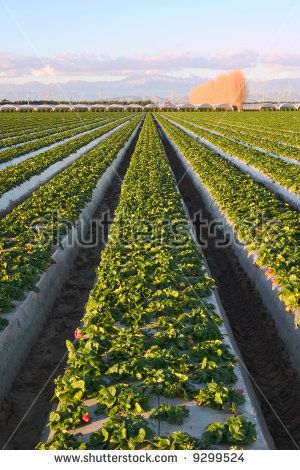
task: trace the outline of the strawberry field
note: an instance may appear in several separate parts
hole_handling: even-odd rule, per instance
[[[176,111],[148,113],[60,113],[0,114],[0,371],[3,378],[0,393],[2,403],[0,440],[4,445],[46,449],[131,449],[243,449],[294,448],[300,441],[300,387],[296,378],[300,371],[300,239],[299,192],[300,138],[298,113],[206,113]],[[26,412],[27,401],[43,387],[43,372],[39,375],[39,366],[52,378],[43,392],[39,409],[31,412],[14,435],[10,437],[18,418]],[[63,357],[56,357],[56,346]],[[17,409],[13,421],[8,418]]]

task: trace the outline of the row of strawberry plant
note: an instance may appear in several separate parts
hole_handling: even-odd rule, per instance
[[[58,133],[53,136],[49,136],[30,142],[21,145],[21,146],[9,148],[0,152],[0,162],[3,163],[12,160],[17,157],[43,148],[51,145],[68,138],[71,138],[82,132],[86,132],[100,127],[101,122],[97,122],[87,126],[81,130],[80,129],[70,130]],[[116,118],[112,118],[112,120],[116,120]]]
[[[267,113],[253,112],[231,113],[225,112],[223,113],[202,113],[202,120],[207,122],[229,124],[245,130],[250,129],[256,132],[270,134],[270,136],[278,135],[279,141],[282,137],[287,138],[294,138],[299,139],[300,135],[299,127],[300,115],[299,113]]]
[[[48,128],[63,126],[65,125],[79,123],[88,123],[93,121],[94,117],[89,113],[45,113],[30,113],[26,114],[22,113],[0,113],[0,125],[1,123],[0,139],[12,138],[17,135],[19,136],[23,135],[24,136],[37,130],[44,130]]]
[[[35,140],[65,131],[69,130],[82,129],[82,132],[84,129],[88,130],[88,125],[96,124],[107,119],[99,119],[93,118],[88,123],[83,121],[82,122],[77,119],[71,122],[65,124],[59,123],[50,127],[48,126],[43,129],[37,129],[33,132],[28,132],[24,134],[17,136],[12,137],[3,141],[0,140],[0,149],[10,147],[17,144],[22,144],[26,142]]]
[[[78,160],[35,192],[23,203],[18,206],[8,215],[0,221],[0,311],[10,310],[13,301],[23,299],[26,291],[34,288],[41,274],[51,262],[51,255],[53,250],[70,229],[70,223],[74,223],[78,218],[83,207],[90,198],[98,180],[115,157],[118,151],[123,147],[140,119],[139,117],[132,120]]]
[[[299,148],[288,144],[284,145],[280,144],[277,140],[274,141],[269,135],[254,135],[250,132],[236,130],[236,131],[231,128],[227,130],[227,128],[218,124],[212,125],[210,123],[208,131],[211,129],[216,132],[221,133],[220,139],[226,140],[226,137],[238,140],[238,141],[251,146],[255,146],[260,148],[263,150],[288,158],[300,161],[300,155]],[[187,120],[194,124],[203,125],[201,118],[192,116],[192,117]],[[263,153],[256,151],[256,155],[261,156],[262,160],[269,157]],[[271,158],[275,165],[278,161],[271,157]],[[202,132],[208,132],[203,129],[197,129]],[[215,138],[216,135],[209,133],[211,135]],[[229,141],[227,140],[227,145],[229,145]]]
[[[148,113],[122,187],[121,195],[108,242],[101,258],[96,284],[90,294],[82,324],[75,332],[76,343],[67,342],[68,352],[68,366],[64,374],[56,380],[55,396],[58,403],[57,410],[51,413],[49,425],[53,434],[48,442],[39,444],[39,449],[191,449],[206,448],[212,445],[242,445],[252,443],[256,438],[255,426],[238,413],[239,407],[245,400],[241,390],[235,388],[235,358],[224,341],[220,330],[221,320],[206,298],[211,294],[214,283],[205,273],[202,257],[196,247],[190,234],[188,221],[152,117]],[[202,422],[197,423],[191,435],[179,430],[182,423],[189,418],[190,408],[184,405],[192,399],[195,406],[211,406],[220,411],[220,418],[229,417],[227,421],[211,423],[202,434]],[[88,442],[83,442],[77,428],[92,421],[94,430],[99,422],[99,428],[90,435]],[[176,426],[173,433],[161,436],[158,431],[157,421],[165,421]],[[88,399],[93,399],[97,407],[93,414],[89,408]]]
[[[261,148],[270,152],[270,149],[264,149],[264,145],[273,144],[277,145],[275,150],[275,146],[273,152],[279,154],[285,155],[286,157],[291,158],[291,154],[284,154],[285,148],[288,152],[288,148],[297,148],[298,143],[300,144],[298,137],[290,134],[288,135],[277,132],[272,132],[260,129],[247,127],[242,127],[231,124],[233,123],[224,122],[212,123],[208,121],[201,121],[201,125],[207,127],[211,130],[221,133],[237,140],[242,140],[244,143]]]
[[[115,120],[111,123],[104,125],[89,133],[62,144],[52,149],[39,154],[17,164],[0,171],[0,197],[6,192],[15,187],[28,180],[31,176],[39,174],[55,162],[62,160],[72,153],[108,132],[126,121],[126,117],[122,120]]]
[[[300,303],[300,268],[299,264],[300,254],[299,240],[300,236],[300,214],[290,209],[288,205],[281,202],[270,192],[253,181],[249,176],[242,173],[237,168],[179,129],[162,117],[157,115],[158,120],[169,137],[175,144],[195,170],[204,185],[209,191],[217,204],[228,220],[233,226],[239,240],[243,242],[250,253],[255,255],[257,265],[266,269],[266,275],[272,278],[273,287],[278,291],[279,298],[285,303],[288,310],[296,313],[298,324],[300,319],[299,313]]]
[[[72,119],[65,119],[59,114],[54,116],[51,120],[47,119],[41,119],[41,115],[38,119],[31,115],[31,121],[27,122],[27,123],[22,120],[20,122],[16,119],[18,115],[10,115],[10,125],[5,127],[2,114],[0,112],[0,123],[1,127],[0,138],[0,146],[4,148],[6,143],[14,142],[17,138],[18,142],[22,138],[26,139],[28,137],[40,132],[46,132],[47,130],[51,130],[70,127],[74,127],[78,125],[93,123],[94,119],[80,119],[77,115],[72,117]]]
[[[197,136],[206,140],[212,144],[218,147],[221,151],[225,152],[243,162],[262,172],[264,174],[283,187],[293,192],[298,195],[300,194],[300,166],[295,165],[260,152],[254,149],[246,147],[239,143],[228,139],[226,136],[222,136],[211,133],[209,130],[204,130],[184,119],[185,120],[178,119],[169,114],[168,117],[173,121],[192,132]]]
[[[242,120],[237,121],[232,117],[234,113],[227,113],[226,118],[218,119],[213,113],[205,114],[202,113],[201,120],[199,116],[199,122],[202,125],[208,125],[213,128],[222,128],[238,132],[258,139],[257,144],[259,144],[259,139],[262,138],[263,140],[267,139],[276,143],[283,142],[290,146],[300,145],[300,133],[292,132],[289,125],[291,121],[285,116],[285,121],[287,121],[288,128],[286,130],[278,128],[277,122],[270,121],[270,114],[260,114],[260,121],[245,119],[245,117],[250,116],[246,113],[242,113]],[[187,117],[187,113],[180,113],[178,115]],[[299,117],[297,120],[297,127],[299,127]],[[256,114],[250,113],[251,118]]]

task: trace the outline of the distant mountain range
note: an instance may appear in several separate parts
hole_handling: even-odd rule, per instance
[[[31,100],[39,100],[76,101],[80,100],[89,101],[105,99],[121,99],[125,100],[150,99],[161,102],[167,99],[177,102],[186,102],[188,93],[191,88],[204,81],[196,77],[183,78],[160,75],[158,76],[139,76],[127,78],[116,81],[90,81],[74,80],[63,83],[54,83],[46,84],[36,81],[29,82],[24,84],[0,84],[0,100],[7,99],[12,101],[17,100],[27,100],[27,91]],[[265,81],[248,81],[249,93],[248,101],[300,101],[300,78],[298,79],[276,79]]]
[[[264,81],[248,81],[249,95],[248,100],[267,101],[300,101],[300,78],[296,79],[284,79],[276,79]]]

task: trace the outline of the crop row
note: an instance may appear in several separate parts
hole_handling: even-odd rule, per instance
[[[263,140],[267,139],[276,143],[283,142],[290,146],[300,145],[300,131],[299,133],[288,130],[279,129],[274,123],[273,126],[265,126],[266,120],[266,115],[264,114],[262,119],[257,123],[247,120],[237,121],[232,118],[232,114],[227,113],[226,118],[220,119],[216,119],[213,113],[203,115],[203,112],[200,120],[198,118],[199,124],[216,129],[223,129],[228,131],[238,132],[242,135],[248,135],[252,138],[257,138],[257,146],[261,137]],[[178,113],[180,117],[187,117],[187,113]],[[300,116],[297,121],[299,126]],[[243,113],[243,118],[245,117],[245,113]],[[287,120],[289,122],[288,117]]]
[[[263,153],[255,149],[246,147],[239,143],[231,140],[224,136],[214,134],[209,131],[204,130],[193,123],[188,121],[175,118],[169,114],[168,116],[173,121],[191,131],[199,137],[204,139],[217,146],[220,150],[225,152],[250,165],[256,169],[262,172],[273,180],[281,185],[285,188],[299,195],[300,193],[300,166],[284,161]]]
[[[202,183],[208,190],[227,219],[233,226],[239,240],[244,243],[249,253],[254,255],[258,266],[266,269],[266,275],[272,279],[273,288],[277,290],[280,299],[285,303],[288,310],[295,312],[299,324],[300,292],[300,268],[299,264],[300,254],[300,214],[290,209],[287,204],[282,203],[270,192],[253,181],[249,176],[242,173],[237,168],[179,129],[157,114],[157,118],[165,131],[197,173]]]
[[[22,135],[25,136],[30,133],[40,130],[44,130],[48,128],[78,123],[88,123],[93,121],[94,117],[87,113],[36,113],[0,113],[1,130],[0,139],[4,139]]]
[[[12,166],[0,171],[0,197],[6,192],[24,182],[33,175],[37,175],[39,174],[55,162],[62,160],[72,153],[108,132],[119,125],[126,120],[126,117],[123,121],[115,120],[111,123],[98,127],[96,130],[78,137],[71,141],[66,142],[52,149],[32,157]]]
[[[50,135],[34,141],[26,143],[16,147],[9,148],[0,152],[0,162],[3,163],[12,160],[17,157],[43,148],[68,138],[71,138],[77,134],[100,127],[102,121],[98,121],[82,128],[82,131],[78,128],[61,132],[52,136]],[[111,119],[115,120],[116,118]]]
[[[276,128],[271,129],[267,128],[256,127],[248,126],[238,126],[234,124],[227,122],[220,122],[219,124],[224,130],[238,132],[242,135],[248,136],[253,139],[253,138],[257,138],[257,145],[259,145],[261,138],[264,143],[266,139],[278,144],[282,143],[288,146],[300,146],[300,132],[299,134],[291,132],[280,130]],[[280,146],[277,150],[282,149]]]
[[[8,215],[0,221],[0,277],[1,281],[0,302],[0,312],[10,309],[14,300],[22,300],[27,290],[35,290],[35,285],[41,274],[51,263],[51,253],[70,229],[70,224],[74,223],[78,218],[82,208],[90,198],[98,180],[106,169],[111,163],[119,150],[123,147],[136,126],[140,118],[132,120],[78,160],[35,192],[23,203],[18,206]]]
[[[95,118],[88,123],[83,121],[81,122],[76,119],[75,121],[66,123],[67,124],[58,123],[54,126],[50,127],[48,126],[44,129],[38,129],[33,132],[28,132],[24,134],[17,136],[12,137],[3,141],[0,141],[0,149],[10,147],[14,145],[19,144],[38,139],[68,130],[81,129],[88,129],[88,125],[101,122],[99,118],[97,119]]]
[[[237,126],[227,122],[212,123],[208,121],[204,122],[202,120],[201,124],[208,125],[209,129],[211,129],[237,139],[243,138],[244,141],[250,145],[255,145],[262,148],[269,143],[276,144],[277,153],[283,152],[285,148],[281,145],[294,148],[300,145],[300,136],[289,134],[288,135],[274,130],[272,132],[268,130],[254,128]],[[275,153],[275,146],[274,151]]]
[[[213,281],[207,276],[203,267],[203,260],[190,234],[188,221],[152,117],[148,114],[122,186],[120,201],[107,245],[103,253],[95,286],[90,294],[82,324],[75,332],[76,342],[68,342],[68,366],[64,374],[56,380],[55,396],[58,403],[57,409],[49,415],[52,434],[48,442],[39,444],[39,449],[193,449],[206,448],[212,445],[242,445],[252,443],[256,438],[255,426],[237,412],[245,400],[242,390],[235,388],[235,359],[220,330],[221,320],[207,298],[212,293]],[[221,422],[213,422],[201,433],[201,418],[190,434],[180,431],[180,426],[189,419],[189,413],[196,407],[210,406],[220,411]],[[79,427],[92,421],[94,430],[99,423],[99,428],[84,442]],[[158,423],[170,423],[171,432],[160,436]],[[192,400],[193,406],[185,406]]]
[[[272,134],[296,136],[296,137],[300,135],[299,127],[300,115],[299,113],[265,113],[253,112],[231,113],[225,112],[223,113],[203,113],[203,120],[216,123],[221,122],[225,124],[228,123],[238,126],[245,129],[250,128],[260,130],[266,133],[270,132]]]
[[[283,145],[266,134],[258,135],[258,133],[252,134],[254,133],[244,131],[234,130],[232,128],[228,130],[225,127],[218,124],[214,125],[210,124],[208,128],[220,133],[226,137],[233,138],[245,144],[258,147],[266,151],[292,159],[300,160],[300,148],[294,147],[290,144]],[[193,116],[188,120],[194,123],[199,125],[203,125],[201,118]],[[261,151],[259,155],[262,155]]]

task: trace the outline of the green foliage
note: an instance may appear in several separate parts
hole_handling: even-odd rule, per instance
[[[152,444],[151,449],[164,450],[192,450],[199,449],[200,444],[198,440],[194,438],[187,433],[179,432],[175,432],[168,436],[158,436],[154,438]]]
[[[300,193],[300,170],[299,166],[293,164],[258,150],[250,146],[259,147],[266,151],[270,151],[276,154],[295,159],[300,161],[299,150],[291,145],[281,145],[267,138],[257,137],[243,131],[216,125],[208,124],[208,129],[201,127],[198,116],[193,115],[187,119],[181,119],[180,115],[174,118],[173,114],[170,118],[185,128],[191,131],[198,136],[205,139],[215,145],[222,151],[231,155],[262,172],[276,182],[299,195]]]
[[[118,414],[140,414],[149,409],[148,401],[148,397],[144,395],[142,390],[135,386],[124,383],[120,383],[109,387],[103,386],[100,387],[97,399],[99,405],[97,411],[99,414],[104,413],[110,416]]]
[[[167,134],[196,171],[202,183],[207,189],[220,209],[234,228],[237,238],[244,243],[249,252],[255,255],[256,264],[265,269],[271,267],[274,272],[272,276],[273,282],[273,288],[277,289],[279,298],[285,303],[287,310],[295,312],[297,322],[300,322],[299,310],[300,306],[300,267],[299,263],[300,255],[300,214],[293,210],[265,188],[254,181],[248,175],[243,173],[230,163],[194,139],[159,115],[158,120]],[[291,173],[289,165],[285,164],[285,170],[281,169],[283,177],[287,177]],[[268,157],[273,165],[275,158]],[[297,181],[299,181],[299,173],[297,173]],[[262,155],[258,159],[263,160]]]
[[[84,450],[87,448],[85,444],[81,440],[79,435],[74,434],[70,434],[61,431],[57,431],[49,441],[45,442],[40,442],[35,449],[40,450]]]
[[[137,119],[133,119],[110,137],[101,143],[37,190],[23,203],[18,206],[8,215],[0,221],[0,278],[1,282],[0,299],[0,312],[10,309],[14,300],[22,300],[27,290],[36,290],[35,286],[43,271],[50,266],[54,247],[58,247],[64,237],[69,231],[78,218],[84,206],[90,199],[96,185],[101,176],[127,141],[137,124]]]
[[[81,401],[75,401],[67,403],[63,403],[57,410],[50,413],[49,424],[51,431],[66,431],[71,429],[75,429],[80,423],[82,417],[85,412],[84,406]]]
[[[34,175],[38,175],[51,165],[65,158],[90,142],[108,132],[121,123],[120,121],[116,122],[113,121],[111,124],[103,125],[102,127],[76,138],[77,130],[68,137],[76,137],[72,140],[61,144],[54,148],[37,155],[31,157],[14,165],[8,167],[0,171],[1,180],[0,181],[0,197],[6,192],[19,185],[27,180]],[[62,139],[67,137],[60,136]],[[86,130],[83,128],[82,132]],[[96,124],[99,126],[100,123]],[[0,153],[1,158],[2,153]]]
[[[214,408],[221,409],[228,408],[234,412],[236,411],[237,406],[244,403],[245,399],[241,392],[236,390],[235,388],[226,386],[220,383],[211,382],[206,384],[206,386],[198,391],[193,400],[199,405],[208,405]]]
[[[0,331],[6,328],[6,327],[9,323],[8,320],[0,317]]]
[[[82,126],[82,128],[78,128],[64,131],[56,133],[52,136],[48,133],[45,137],[34,140],[30,142],[26,142],[18,146],[13,145],[10,147],[1,151],[0,156],[0,163],[4,163],[17,157],[49,146],[55,143],[74,136],[80,132],[84,132],[88,130],[92,130],[97,127],[99,127],[99,121],[88,125]],[[97,137],[99,131],[94,131],[94,138]]]
[[[254,424],[246,420],[243,416],[237,417],[238,416],[233,416],[223,423],[215,422],[209,425],[205,430],[202,437],[202,444],[206,446],[222,444],[227,445],[245,445],[255,441],[256,439],[256,432]]]
[[[190,234],[188,221],[153,120],[148,113],[122,186],[120,200],[110,232],[109,240],[101,256],[101,262],[97,270],[97,280],[89,296],[81,326],[82,339],[68,344],[68,366],[63,376],[57,380],[55,396],[61,404],[96,396],[98,401],[98,412],[109,417],[98,431],[92,435],[88,446],[92,449],[198,449],[200,443],[188,434],[177,432],[169,436],[158,437],[153,434],[150,427],[156,418],[164,419],[179,426],[188,413],[187,408],[162,404],[158,409],[150,410],[150,422],[147,414],[141,416],[148,408],[148,404],[164,396],[191,399],[195,394],[195,381],[221,381],[226,384],[235,381],[235,359],[224,342],[220,327],[222,322],[207,298],[212,292],[215,283],[205,273],[202,258]],[[216,397],[210,397],[212,406]]]
[[[153,432],[147,425],[144,419],[140,416],[122,417],[115,416],[105,422],[103,426],[95,433],[90,437],[89,448],[94,449],[132,450],[144,448],[147,443],[153,436]]]
[[[170,424],[176,424],[181,425],[185,417],[189,416],[189,409],[185,406],[177,406],[169,405],[165,403],[161,403],[158,407],[153,409],[150,414],[150,417],[162,421],[166,421]]]

